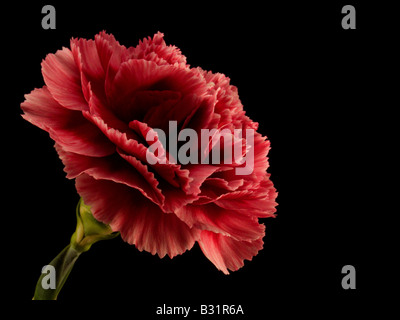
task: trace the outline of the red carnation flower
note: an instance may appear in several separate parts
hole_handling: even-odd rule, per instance
[[[178,48],[166,45],[161,33],[140,42],[138,46],[129,48],[119,44],[112,35],[101,32],[94,40],[72,39],[69,47],[47,56],[41,65],[45,86],[32,91],[21,105],[26,120],[48,132],[63,163],[68,178],[76,180],[76,189],[86,204],[90,206],[94,217],[119,232],[125,241],[153,254],[175,256],[191,249],[197,240],[204,253],[218,269],[226,273],[243,267],[244,260],[251,260],[262,247],[265,228],[257,219],[274,216],[277,193],[267,174],[269,142],[256,131],[253,144],[254,162],[250,175],[239,175],[235,169],[241,165],[222,160],[218,163],[183,164],[173,160],[168,146],[164,146],[165,163],[150,163],[147,157],[151,144],[146,135],[159,129],[167,131],[170,121],[176,121],[178,133],[187,127],[200,134],[201,129],[257,130],[258,125],[246,116],[235,86],[230,85],[229,78],[189,66]],[[210,145],[206,151],[210,153],[215,145]]]

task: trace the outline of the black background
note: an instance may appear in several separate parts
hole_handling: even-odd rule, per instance
[[[381,124],[373,107],[380,97],[376,90],[386,55],[384,47],[390,22],[375,16],[376,5],[359,2],[338,2],[329,4],[296,2],[187,2],[140,3],[133,1],[47,3],[37,1],[29,4],[5,5],[3,15],[12,17],[4,26],[2,51],[8,54],[2,65],[7,78],[2,90],[7,102],[3,107],[4,173],[6,187],[3,193],[9,209],[3,210],[9,260],[10,295],[14,300],[30,302],[25,308],[52,315],[59,312],[75,314],[77,305],[92,313],[124,314],[129,319],[163,318],[155,315],[157,305],[188,306],[199,309],[200,304],[241,304],[247,319],[261,319],[274,310],[283,315],[327,315],[350,316],[373,307],[373,287],[377,281],[373,266],[378,259],[371,221],[377,212],[375,205],[377,200],[374,146],[379,143],[376,134]],[[270,139],[272,148],[269,155],[271,178],[279,192],[277,218],[264,220],[266,233],[264,249],[241,269],[226,276],[217,270],[203,255],[197,245],[190,251],[171,260],[140,251],[118,239],[97,243],[79,259],[56,303],[30,301],[42,267],[67,245],[75,227],[75,208],[78,198],[73,181],[67,180],[48,134],[22,120],[19,106],[25,93],[44,85],[39,64],[47,54],[69,45],[70,37],[92,38],[102,30],[112,33],[124,46],[135,46],[138,41],[159,31],[164,32],[166,42],[180,48],[191,66],[226,74],[237,88],[247,114],[260,124],[260,131]],[[357,9],[357,30],[342,30],[341,7],[352,3]],[[357,273],[357,290],[343,290],[341,268],[348,264],[355,266]],[[46,3],[56,7],[56,30],[43,30],[41,9]]]

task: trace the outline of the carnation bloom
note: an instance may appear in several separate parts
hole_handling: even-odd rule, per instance
[[[259,223],[259,218],[274,217],[277,193],[267,172],[269,141],[256,131],[254,137],[254,167],[250,175],[236,175],[235,164],[182,164],[171,161],[164,163],[149,163],[146,157],[150,144],[146,139],[147,133],[155,128],[167,131],[169,121],[176,121],[179,130],[190,127],[198,132],[202,129],[257,130],[258,125],[246,116],[238,96],[237,90],[226,76],[190,67],[178,48],[166,45],[161,32],[140,42],[138,46],[127,48],[119,44],[112,35],[102,32],[94,40],[72,39],[69,48],[63,48],[54,54],[50,54],[42,61],[42,70],[45,86],[32,91],[21,105],[24,119],[48,132],[63,163],[68,178],[75,179],[77,191],[91,210],[96,219],[111,226],[113,231],[119,231],[123,239],[137,248],[163,257],[168,254],[171,258],[188,250],[197,242],[205,255],[217,268],[227,274],[242,267],[245,260],[251,260],[263,246],[265,226]]]

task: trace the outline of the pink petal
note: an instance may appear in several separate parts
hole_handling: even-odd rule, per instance
[[[86,110],[88,107],[82,92],[79,69],[75,63],[72,53],[69,49],[65,48],[56,52],[56,54],[49,54],[42,63],[42,73],[46,84],[54,99],[64,107],[73,110]]]
[[[185,187],[185,192],[189,194],[193,194],[197,195],[201,193],[201,188],[203,187],[204,183],[212,174],[218,170],[218,167],[216,166],[204,164],[189,164],[184,166],[183,165],[183,169],[188,170],[189,174],[189,183],[186,189]]]
[[[187,191],[189,184],[189,174],[190,174],[188,170],[182,170],[180,165],[175,164],[171,162],[171,157],[165,149],[162,150],[162,154],[166,155],[161,158],[167,162],[163,164],[158,162],[151,165],[157,172],[162,177],[172,185],[176,187],[180,187],[182,190]],[[153,141],[158,142],[158,136],[156,132],[150,127],[145,123],[135,120],[131,122],[130,121],[129,126],[134,132],[138,134],[142,141],[146,141],[146,143],[153,143],[146,140],[148,133],[152,131],[152,136],[156,137]],[[147,148],[141,145],[141,149],[144,147],[143,152],[147,152]],[[143,162],[147,162],[147,154],[146,159],[140,158]],[[163,148],[162,143],[158,147]]]
[[[137,139],[128,138],[127,133],[109,127],[102,118],[93,115],[87,112],[83,112],[84,116],[94,123],[109,139],[110,141],[128,155],[132,155],[143,163],[147,163],[146,155],[148,148],[144,145],[136,140]],[[151,166],[160,176],[173,186],[178,187],[183,187],[188,185],[189,177],[189,172],[186,170],[181,170],[179,165],[168,163],[164,164],[157,163]]]
[[[149,37],[139,42],[139,44],[133,51],[133,57],[136,59],[143,59],[152,61],[160,65],[164,64],[168,64],[172,65],[176,64],[183,68],[187,68],[190,67],[186,65],[186,58],[177,47],[173,46],[167,46],[163,38],[164,34],[159,32],[153,36],[153,40]]]
[[[129,103],[133,99],[134,95],[137,91],[148,90],[162,90],[179,91],[182,95],[191,94],[203,95],[207,89],[204,79],[200,77],[195,73],[187,69],[182,69],[174,66],[166,65],[160,66],[151,61],[130,59],[122,64],[114,79],[110,93],[109,98],[110,103],[116,108],[122,107],[125,103]]]
[[[197,239],[197,231],[190,228],[173,214],[169,214],[162,212],[160,208],[146,198],[138,191],[121,184],[104,180],[96,180],[85,174],[76,177],[76,186],[85,203],[89,205],[96,219],[105,223],[110,224],[113,230],[121,232],[121,237],[130,244],[134,244],[140,251],[145,250],[153,254],[158,254],[161,258],[168,254],[171,258],[188,250],[191,249]]]
[[[127,50],[125,46],[121,46],[112,34],[107,34],[104,30],[95,36],[95,43],[100,62],[104,71],[108,72],[109,67],[114,70],[119,68],[121,61],[122,56],[124,56]],[[117,59],[112,59],[114,54],[114,58],[118,57],[119,63],[114,64],[114,62],[117,62]]]
[[[214,178],[208,178],[203,184],[201,189],[202,193],[201,196],[206,196],[211,199],[216,199],[220,197],[221,195],[226,194],[230,194],[241,186],[243,185],[244,181],[243,179],[239,179],[228,181],[220,178],[216,178],[212,177]]]
[[[254,154],[253,165],[253,170],[251,174],[245,175],[247,183],[254,184],[258,184],[265,178],[269,164],[267,155],[268,155],[270,148],[270,142],[258,132],[254,131],[254,141],[253,150]],[[230,170],[219,173],[218,176],[228,181],[235,179],[242,178],[242,176],[237,176],[235,170]],[[241,165],[235,165],[235,168],[244,167],[245,163]]]
[[[24,96],[26,100],[21,104],[21,109],[26,113],[22,116],[28,121],[42,129],[50,133],[51,138],[57,142],[64,150],[84,155],[99,157],[109,155],[115,151],[115,147],[101,132],[98,128],[85,119],[80,111],[70,110],[63,107],[56,101],[53,98],[47,87],[44,87],[40,89],[36,89],[29,94]]]
[[[194,227],[203,230],[207,230],[229,236],[237,240],[246,240],[251,241],[259,238],[264,234],[265,226],[258,223],[257,219],[249,215],[244,212],[232,210],[228,210],[211,203],[199,206],[193,205],[187,205],[175,211],[177,216],[191,227]]]
[[[103,67],[107,62],[103,60],[109,55],[109,53],[99,52],[97,44],[95,40],[77,39],[72,38],[70,42],[72,52],[76,64],[79,68],[80,73],[81,85],[85,98],[88,102],[92,95],[92,90],[98,98],[104,102],[106,102],[105,83],[105,79],[107,70]],[[105,48],[100,46],[100,49]]]
[[[94,116],[87,112],[83,114],[98,127],[109,139],[117,148],[120,155],[132,156],[143,164],[153,169],[159,176],[155,177],[159,182],[158,188],[161,189],[166,200],[162,208],[167,212],[173,212],[178,208],[197,199],[196,195],[187,195],[185,191],[190,188],[189,184],[190,180],[188,170],[182,170],[180,165],[172,164],[167,162],[166,164],[156,163],[152,165],[148,164],[146,156],[147,148],[146,146],[134,139],[129,139],[126,134],[109,127],[100,117]],[[145,124],[141,124],[143,131],[147,128]]]
[[[87,80],[92,83],[97,82],[104,82],[105,74],[105,70],[103,69],[103,65],[97,50],[96,42],[94,40],[78,39],[73,38],[71,41],[71,47],[75,60],[80,62],[81,66],[81,72],[83,72]]]
[[[107,97],[110,90],[110,87],[119,68],[121,64],[131,58],[132,54],[133,48],[128,49],[124,46],[119,44],[114,37],[114,36],[103,31],[95,36],[95,40],[96,46],[102,67],[105,72],[105,81],[104,85],[106,95]]]
[[[217,92],[217,98],[218,102],[214,110],[221,115],[225,110],[234,118],[232,119],[242,118],[244,114],[243,107],[240,101],[237,87],[230,84],[230,79],[224,75],[220,73],[215,73],[204,71],[198,68],[199,72],[202,74],[206,81],[209,85],[209,92]]]
[[[180,100],[170,101],[175,103],[174,104],[166,103],[161,104],[154,108],[148,111],[145,116],[143,121],[153,128],[161,129],[168,134],[169,130],[169,121],[177,121],[178,131],[185,120],[190,114],[193,110],[198,108],[203,100],[203,98],[196,95],[190,95],[190,94],[183,97]]]
[[[174,212],[185,205],[198,199],[197,194],[200,194],[200,187],[205,179],[215,172],[219,168],[214,166],[204,165],[186,165],[184,168],[179,165],[171,164],[167,162],[166,164],[157,164],[151,165],[155,170],[163,179],[161,179],[159,187],[165,196],[165,201],[163,209],[167,212]],[[130,123],[129,126],[145,139],[148,132],[152,130],[145,124],[135,120]],[[167,153],[164,149],[163,153]]]
[[[65,172],[67,172],[67,177],[71,179],[75,178],[81,174],[85,173],[96,179],[108,180],[125,185],[138,190],[146,197],[158,205],[162,205],[165,199],[157,187],[158,183],[155,179],[153,174],[142,168],[140,172],[134,168],[122,158],[116,154],[101,158],[84,156],[69,152],[64,151],[60,146],[56,144],[56,149],[60,158],[65,166]]]
[[[195,130],[199,133],[202,128],[207,128],[212,117],[215,101],[215,97],[211,96],[201,96],[194,94],[189,94],[182,97],[181,101],[177,101],[172,105],[168,103],[161,104],[157,107],[153,108],[147,112],[143,121],[149,125],[150,127],[160,129],[168,133],[169,127],[169,121],[177,121],[178,130],[188,128]]]
[[[163,180],[161,180],[159,186],[162,191],[162,193],[165,197],[165,201],[162,208],[164,212],[173,214],[177,212],[177,210],[198,199],[198,195],[190,194],[185,193],[182,189],[178,187],[174,187],[167,183]],[[180,219],[183,221],[185,220]]]
[[[256,176],[258,181],[264,179],[267,170],[269,166],[268,158],[267,156],[269,152],[270,148],[270,141],[265,137],[264,137],[259,133],[255,131],[254,138],[254,165],[253,176]]]
[[[189,128],[194,130],[199,133],[201,133],[201,129],[207,129],[205,128],[211,129],[215,127],[212,123],[214,112],[214,107],[216,103],[216,95],[207,95],[201,101],[197,108],[193,108],[191,113],[187,116],[183,125],[182,124],[182,128]]]
[[[135,139],[128,137],[128,134],[133,134],[127,130],[126,132],[115,129],[107,124],[102,117],[92,114],[88,112],[83,112],[84,117],[97,126],[103,133],[114,145],[122,150],[127,154],[135,156],[138,159],[144,162],[146,161],[146,152],[147,148],[142,144]]]
[[[164,111],[173,108],[181,98],[181,94],[179,92],[167,90],[145,90],[136,92],[131,101],[125,103],[117,108],[111,106],[114,113],[121,119],[127,122],[131,122],[134,119],[147,123],[151,127],[156,128],[160,128],[149,120],[149,118],[156,110],[163,109]],[[165,124],[166,117],[163,114],[162,118]]]
[[[233,192],[224,194],[217,198],[214,203],[219,206],[228,210],[240,210],[245,212],[249,212],[253,215],[260,218],[275,217],[277,202],[275,201],[278,195],[275,188],[268,175],[267,175],[260,185],[257,189],[251,189]]]
[[[89,96],[89,112],[83,112],[84,116],[90,121],[97,125],[97,121],[93,121],[93,117],[97,117],[101,119],[101,121],[109,127],[117,130],[120,132],[125,134],[128,139],[140,140],[140,137],[131,130],[130,129],[127,123],[118,118],[107,106],[91,89],[91,85],[90,82],[87,88]],[[98,129],[102,130],[105,135],[107,133],[103,131],[102,125]]]
[[[262,237],[253,241],[238,241],[226,236],[208,231],[202,231],[200,235],[199,245],[205,256],[220,270],[225,274],[229,274],[228,270],[235,271],[244,266],[244,260],[249,260],[250,262],[255,255],[262,249],[263,245]]]

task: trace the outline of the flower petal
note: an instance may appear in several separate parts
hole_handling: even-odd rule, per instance
[[[134,244],[140,251],[145,250],[153,254],[158,254],[161,258],[167,255],[171,258],[188,250],[191,249],[197,239],[197,230],[190,228],[173,214],[169,214],[162,212],[160,208],[146,198],[141,195],[139,191],[111,181],[101,180],[96,180],[86,174],[82,174],[76,178],[76,185],[78,192],[82,197],[85,203],[90,206],[95,218],[102,222],[110,225],[114,231],[121,231],[121,237],[130,244]]]
[[[220,178],[216,178],[212,177],[205,180],[203,184],[201,189],[202,193],[201,195],[213,200],[217,199],[222,195],[226,194],[230,194],[236,190],[244,184],[244,179],[239,179],[228,181]]]
[[[144,90],[136,92],[131,101],[125,103],[117,108],[113,108],[113,112],[117,115],[118,118],[123,120],[128,123],[134,120],[138,120],[147,123],[150,127],[159,128],[152,123],[148,121],[149,116],[153,114],[155,110],[163,109],[164,111],[172,108],[181,99],[181,95],[179,92],[168,90]],[[165,123],[166,116],[164,113],[161,117]]]
[[[117,109],[130,102],[138,91],[145,90],[168,90],[180,92],[183,96],[187,94],[194,94],[201,95],[205,93],[207,89],[204,79],[196,73],[189,70],[167,65],[160,66],[151,61],[131,59],[122,63],[115,77],[108,97],[111,105]]]
[[[64,108],[58,102],[54,100],[50,92],[46,86],[40,89],[36,89],[29,94],[25,96],[25,101],[21,104],[21,108],[24,112],[23,118],[42,129],[50,133],[51,138],[61,145],[64,150],[84,155],[99,157],[109,155],[115,151],[115,147],[101,132],[98,128],[88,121],[82,116],[82,112]]]
[[[226,236],[208,231],[202,231],[200,235],[199,245],[205,256],[220,270],[225,274],[229,274],[228,270],[235,271],[241,268],[244,264],[244,260],[248,260],[251,261],[254,256],[257,255],[258,251],[262,249],[263,245],[262,237],[253,241],[238,241]]]
[[[217,166],[210,165],[196,164],[189,164],[182,167],[189,172],[189,185],[185,188],[185,192],[189,194],[193,194],[197,195],[201,193],[201,189],[207,179],[215,172],[219,169]]]
[[[107,34],[104,30],[95,36],[95,43],[98,56],[104,72],[107,72],[110,67],[114,70],[118,68],[121,62],[121,57],[124,56],[127,50],[125,46],[121,46],[112,34]],[[114,65],[113,62],[117,62],[117,60],[112,59],[113,55],[120,58],[118,63]]]
[[[264,234],[265,228],[264,224],[259,224],[257,219],[241,211],[229,210],[219,207],[212,203],[198,206],[194,205],[187,205],[175,211],[177,216],[191,227],[194,227],[203,230],[207,230],[229,236],[237,240],[244,240],[251,241],[257,239]]]
[[[101,101],[106,102],[107,100],[105,89],[106,75],[108,71],[110,63],[110,60],[106,60],[112,58],[109,47],[99,44],[99,41],[94,40],[78,39],[72,38],[70,42],[72,52],[76,65],[79,67],[82,91],[87,102],[92,98],[92,90]],[[114,68],[118,68],[121,62],[117,59],[112,59],[112,65]],[[113,49],[116,49],[116,44],[114,43]],[[112,40],[109,36],[107,40]],[[108,64],[106,69],[105,70],[106,64]]]
[[[133,50],[133,57],[137,59],[143,59],[147,60],[152,61],[160,65],[163,64],[168,64],[172,65],[176,64],[184,68],[190,67],[186,65],[186,57],[181,53],[180,49],[174,46],[167,46],[163,38],[164,34],[159,32],[151,38],[149,37],[139,42],[138,46]]]
[[[80,72],[78,67],[75,63],[72,53],[69,49],[63,48],[62,50],[58,50],[55,54],[48,54],[42,64],[42,73],[45,82],[54,99],[64,107],[73,110],[85,110],[89,108],[83,95],[80,78]]]
[[[87,112],[83,112],[84,116],[94,123],[110,140],[115,145],[125,154],[133,156],[144,164],[148,164],[147,157],[147,152],[148,148],[143,144],[131,137],[129,138],[126,132],[122,132],[107,125],[102,118],[91,114]],[[175,187],[187,188],[186,187],[189,183],[189,174],[188,170],[181,170],[181,166],[167,162],[166,164],[157,163],[150,165],[158,174],[170,184]],[[135,134],[140,140],[144,140],[145,138],[136,134],[135,132],[146,132],[152,129],[137,121],[135,123],[140,126],[141,130],[134,131],[130,131],[127,133]],[[133,122],[130,126],[134,126]]]
[[[96,43],[93,39],[88,40],[84,39],[76,39],[72,38],[71,41],[71,46],[72,52],[75,58],[75,61],[79,61],[81,65],[81,71],[85,76],[88,82],[94,83],[99,82],[104,82],[105,75],[105,71],[97,49]]]
[[[217,198],[214,203],[219,206],[228,210],[239,210],[250,213],[250,214],[260,218],[275,217],[276,207],[278,205],[275,201],[278,195],[275,188],[268,175],[265,178],[256,189],[250,189],[226,193]]]
[[[169,103],[163,103],[148,111],[145,116],[143,121],[153,128],[161,129],[165,132],[169,132],[169,125],[170,121],[176,121],[178,130],[186,128],[195,130],[200,136],[201,129],[207,128],[212,116],[216,97],[205,95],[200,96],[195,94],[188,94],[178,101],[177,101],[172,105]]]
[[[109,180],[118,183],[124,184],[130,187],[138,190],[146,197],[158,205],[163,206],[164,198],[160,191],[157,187],[158,183],[154,178],[153,174],[145,170],[141,170],[140,172],[134,168],[122,157],[115,153],[109,156],[100,158],[84,156],[69,152],[64,151],[57,143],[55,146],[60,158],[65,166],[64,170],[67,174],[67,178],[73,179],[83,173],[85,173],[96,179]]]
[[[119,44],[114,37],[114,36],[104,31],[95,36],[95,40],[96,46],[102,67],[105,72],[105,84],[104,82],[105,93],[107,97],[112,83],[117,72],[121,64],[131,58],[133,49],[132,47],[127,49],[125,46]]]

